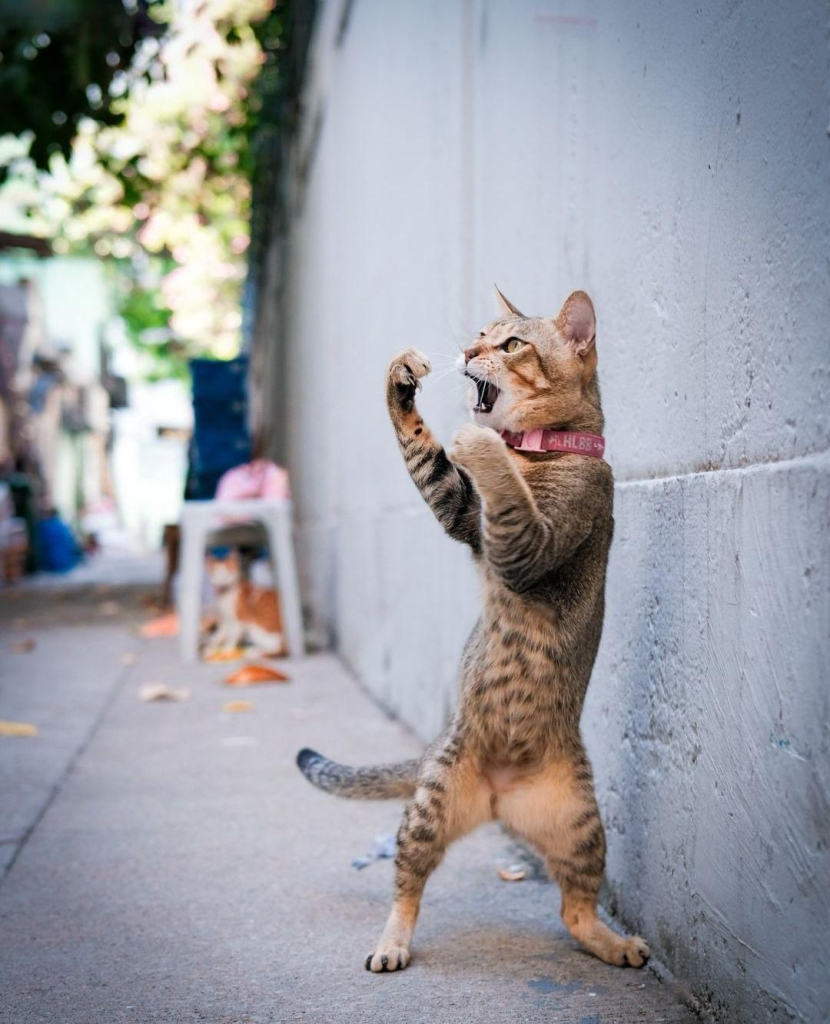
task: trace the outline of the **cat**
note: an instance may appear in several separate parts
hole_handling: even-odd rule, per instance
[[[378,944],[364,964],[375,973],[405,968],[424,885],[452,841],[493,818],[540,851],[561,892],[561,913],[568,930],[583,947],[611,965],[642,967],[651,954],[642,937],[621,937],[597,918],[597,903],[607,847],[578,723],[602,631],[607,556],[613,533],[613,476],[608,462],[576,451],[602,452],[603,417],[597,373],[595,307],[585,292],[571,293],[556,318],[526,317],[496,289],[503,316],[485,328],[459,358],[459,368],[469,379],[473,421],[462,427],[446,453],[419,415],[414,398],[431,366],[421,353],[409,348],[391,360],[385,388],[389,412],[409,474],[448,535],[470,547],[483,581],[484,609],[461,655],[459,705],[448,727],[420,759],[376,767],[348,768],[305,748],[296,757],[301,771],[320,789],[349,798],[409,798],[398,834],[395,902]],[[571,433],[542,435],[542,428]]]
[[[212,654],[235,649],[245,642],[250,643],[256,651],[267,656],[278,656],[286,653],[278,595],[274,589],[258,587],[243,578],[240,559],[237,552],[233,551],[224,558],[207,557],[208,575],[217,598],[219,617],[218,626],[208,645],[207,653]]]

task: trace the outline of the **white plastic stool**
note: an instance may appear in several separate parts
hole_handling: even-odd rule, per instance
[[[205,552],[208,537],[217,527],[217,516],[257,520],[265,526],[269,540],[269,552],[275,571],[289,652],[293,656],[302,656],[305,652],[301,606],[292,538],[290,501],[273,499],[188,501],[184,503],[181,516],[181,563],[177,601],[178,607],[181,656],[186,663],[197,659],[200,632],[202,584]]]

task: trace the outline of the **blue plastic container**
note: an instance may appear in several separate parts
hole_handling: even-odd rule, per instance
[[[211,399],[224,402],[247,398],[247,384],[248,362],[247,356],[225,361],[202,359],[194,359],[190,361],[192,384],[192,391],[194,402],[204,399]]]

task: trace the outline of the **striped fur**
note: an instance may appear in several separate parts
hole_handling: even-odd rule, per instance
[[[358,799],[374,799],[407,798],[414,794],[417,780],[419,760],[411,760],[395,764],[358,768],[353,768],[331,761],[311,749],[305,748],[297,754],[297,765],[308,780],[319,789],[342,797]]]
[[[475,379],[493,384],[482,401],[480,384],[472,390],[476,422],[463,426],[447,453],[420,417],[414,399],[431,367],[423,355],[409,348],[393,360],[387,373],[387,404],[406,467],[428,506],[451,537],[468,545],[481,573],[485,606],[461,657],[459,705],[445,733],[429,747],[419,763],[349,770],[308,751],[300,755],[301,769],[319,787],[345,796],[393,796],[405,789],[409,799],[398,834],[395,899],[385,930],[365,966],[375,972],[405,968],[424,884],[451,842],[487,820],[500,819],[510,831],[537,847],[561,890],[563,919],[573,935],[590,951],[611,964],[642,966],[650,952],[641,937],[622,938],[598,920],[596,905],[605,863],[605,838],[595,797],[591,769],[580,735],[579,720],[602,629],[606,564],[613,531],[613,478],[604,461],[565,453],[527,453],[506,447],[497,430],[519,431],[541,427],[602,433],[603,419],[596,370],[593,308],[586,294],[577,291],[554,319],[526,318],[502,298],[506,316],[485,329],[464,354],[461,369]]]

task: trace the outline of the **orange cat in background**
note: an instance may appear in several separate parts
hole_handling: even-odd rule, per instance
[[[208,574],[217,598],[219,613],[218,626],[208,645],[207,654],[236,649],[245,641],[262,655],[277,656],[286,654],[281,613],[278,596],[273,588],[258,587],[243,577],[238,553],[234,551],[224,558],[207,557]]]

